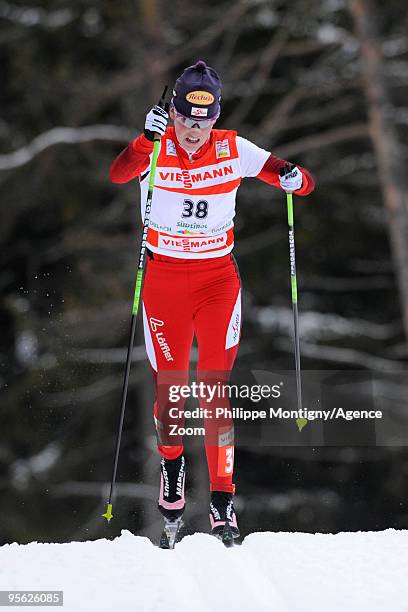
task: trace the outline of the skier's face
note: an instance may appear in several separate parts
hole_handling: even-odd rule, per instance
[[[194,153],[207,141],[215,121],[206,127],[200,127],[200,122],[198,121],[191,127],[185,126],[181,120],[176,115],[173,109],[170,109],[170,116],[173,120],[177,139],[181,146],[190,154]]]

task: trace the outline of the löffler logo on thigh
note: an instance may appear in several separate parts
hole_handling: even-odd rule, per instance
[[[164,326],[164,321],[158,319],[150,316],[149,320],[151,329],[154,334],[162,352],[164,356],[167,361],[174,361],[170,348],[162,331],[158,331],[158,327],[159,328]]]

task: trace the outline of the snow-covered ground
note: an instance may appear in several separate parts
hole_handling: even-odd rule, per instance
[[[229,550],[209,535],[199,534],[185,537],[173,551],[159,550],[147,538],[137,537],[125,530],[117,539],[60,544],[34,543],[26,545],[11,544],[0,547],[0,590],[64,590],[64,608],[37,607],[36,610],[62,609],[66,612],[128,612],[259,612],[263,611],[284,612],[402,612],[408,611],[408,531],[387,530],[383,532],[340,533],[335,535],[291,533],[255,533],[246,537],[242,545]]]

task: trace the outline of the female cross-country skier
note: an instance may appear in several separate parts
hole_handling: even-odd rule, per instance
[[[256,177],[269,184],[305,197],[315,188],[313,178],[307,170],[299,166],[290,166],[290,171],[280,177],[280,170],[289,164],[230,130],[213,129],[220,114],[221,83],[217,72],[199,60],[195,65],[186,68],[175,84],[169,110],[156,105],[147,113],[144,132],[123,150],[111,165],[111,181],[123,184],[139,176],[143,219],[146,200],[154,136],[159,133],[161,139],[147,241],[147,259],[142,297],[145,343],[154,379],[156,395],[154,413],[161,464],[161,477],[158,507],[166,521],[180,522],[185,506],[184,488],[185,468],[182,436],[178,434],[178,425],[183,422],[183,399],[174,404],[169,398],[170,385],[188,384],[190,352],[195,333],[198,346],[197,382],[227,381],[237,353],[241,328],[241,284],[236,262],[233,257],[235,204],[238,187],[244,177]],[[234,447],[232,420],[226,417],[211,418],[211,409],[218,405],[221,400],[200,397],[200,405],[208,410],[205,419],[205,444],[210,484],[210,515],[211,533],[220,536],[228,524],[234,537],[240,536],[232,500],[236,488],[233,482]],[[168,127],[169,114],[175,127]]]

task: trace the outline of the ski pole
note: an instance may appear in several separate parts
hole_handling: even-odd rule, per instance
[[[109,522],[113,518],[112,509],[112,501],[114,486],[116,479],[117,468],[123,425],[131,363],[136,323],[140,300],[144,274],[144,269],[147,235],[150,221],[150,217],[157,161],[160,145],[160,138],[159,134],[155,134],[147,198],[145,210],[144,220],[136,281],[132,311],[130,333],[128,345],[125,371],[122,391],[121,408],[116,444],[115,457],[109,497],[106,511],[102,516]],[[165,98],[168,88],[166,85],[158,105],[165,109]]]
[[[289,248],[290,264],[291,286],[291,291],[294,322],[294,338],[295,356],[296,378],[297,400],[299,418],[296,420],[299,430],[307,423],[306,419],[300,418],[302,406],[301,366],[300,361],[300,345],[299,336],[298,313],[298,304],[296,267],[295,248],[294,216],[293,209],[293,199],[292,192],[286,190],[288,223],[289,229]],[[288,163],[280,172],[281,177],[291,171],[291,167]]]

